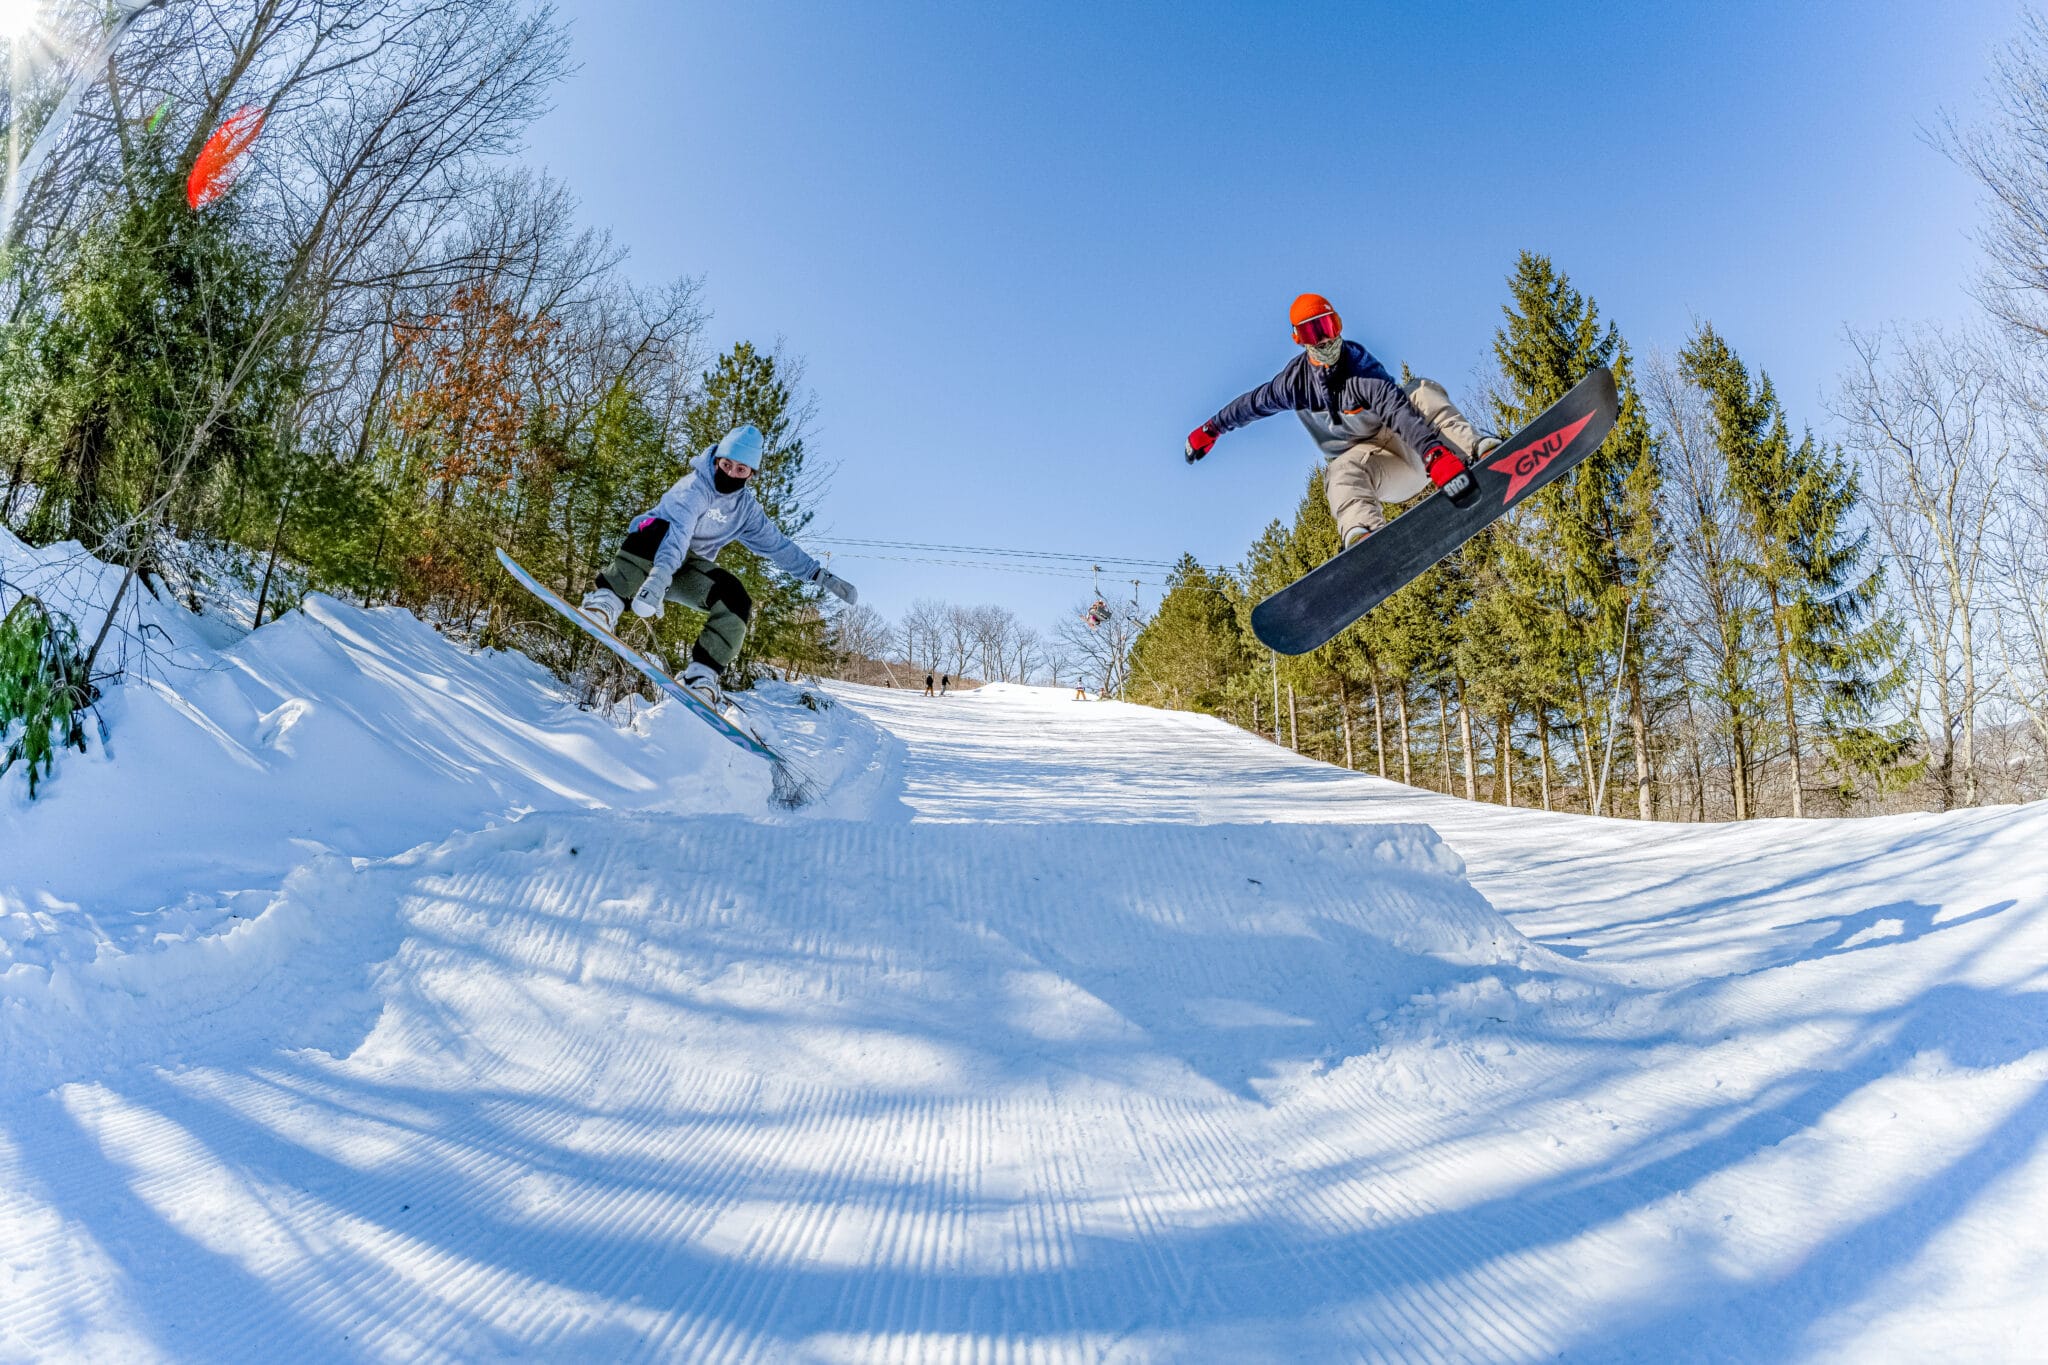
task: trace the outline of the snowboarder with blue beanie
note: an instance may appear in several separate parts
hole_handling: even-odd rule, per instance
[[[616,555],[580,604],[582,612],[611,632],[627,604],[641,617],[658,617],[670,600],[707,613],[709,618],[691,650],[691,662],[679,681],[715,709],[722,702],[720,679],[741,648],[750,624],[752,599],[738,577],[715,564],[720,550],[734,541],[766,557],[791,576],[818,585],[851,605],[857,600],[857,591],[789,539],[761,507],[748,485],[762,462],[764,443],[760,430],[748,423],[730,431],[667,490],[654,509],[637,518]]]
[[[1281,411],[1293,411],[1326,455],[1325,491],[1346,550],[1387,524],[1382,503],[1407,501],[1434,484],[1458,503],[1477,493],[1467,466],[1489,454],[1499,441],[1479,435],[1434,381],[1420,378],[1401,385],[1363,345],[1343,338],[1341,318],[1326,297],[1308,292],[1297,297],[1290,311],[1293,339],[1303,350],[1273,380],[1240,396],[1188,436],[1183,454],[1190,465],[1206,456],[1220,435]]]

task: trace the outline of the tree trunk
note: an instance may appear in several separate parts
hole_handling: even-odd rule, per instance
[[[1466,704],[1464,684],[1461,676],[1453,676],[1457,703],[1465,799],[1476,802],[1477,796],[1473,738],[1469,709]]]
[[[1586,809],[1589,814],[1604,814],[1594,809],[1596,794],[1595,778],[1597,767],[1593,757],[1593,713],[1583,676],[1575,673],[1575,682],[1580,704],[1580,722],[1576,746],[1581,766],[1582,785],[1584,790]]]
[[[1272,656],[1273,680],[1273,738],[1276,745],[1282,744],[1280,706],[1280,686],[1277,662],[1277,653]]]
[[[378,537],[371,565],[367,573],[363,588],[363,604],[366,608],[371,605],[370,593],[375,574],[381,565],[381,558],[389,523],[389,512],[379,518]]]
[[[263,623],[268,594],[287,522],[289,510],[294,494],[288,485],[281,500],[279,515],[276,522],[255,610],[252,630],[259,629]]]
[[[1386,735],[1381,685],[1376,673],[1372,682],[1375,729],[1375,755],[1378,776],[1383,779],[1387,777],[1386,749]]]
[[[1543,811],[1552,811],[1552,767],[1550,729],[1547,704],[1539,704],[1536,712],[1539,745],[1540,794]]]
[[[1974,728],[1978,699],[1974,679],[1974,642],[1972,612],[1966,599],[1960,606],[1960,631],[1963,676],[1962,753],[1964,792],[1963,805],[1974,808],[1978,801],[1978,787],[1975,759]]]
[[[1451,753],[1452,745],[1447,692],[1439,686],[1437,693],[1439,708],[1439,749],[1441,773],[1441,791],[1448,796],[1452,790],[1452,762]]]
[[[1793,818],[1803,818],[1803,773],[1800,741],[1796,712],[1796,697],[1790,662],[1790,649],[1783,621],[1783,613],[1776,590],[1769,592],[1776,640],[1792,774],[1791,811]]]
[[[1632,667],[1630,679],[1631,703],[1630,709],[1637,783],[1639,818],[1647,822],[1654,819],[1655,801],[1654,778],[1651,763],[1650,739],[1639,671]]]
[[[73,488],[67,515],[66,535],[91,550],[98,550],[102,528],[100,522],[101,483],[104,466],[106,429],[104,420],[96,414],[87,420],[78,433],[71,463]]]
[[[1955,785],[1956,750],[1956,719],[1944,688],[1941,701],[1942,747],[1941,759],[1937,769],[1943,811],[1954,809],[1957,805]]]
[[[1287,689],[1288,723],[1289,747],[1298,753],[1300,752],[1295,691],[1293,684],[1289,683]]]
[[[1348,698],[1348,686],[1341,677],[1338,686],[1339,705],[1345,768],[1355,771],[1353,743],[1352,722]]]
[[[1738,716],[1731,719],[1731,784],[1736,821],[1750,819],[1751,772],[1746,728]]]
[[[1701,740],[1690,688],[1685,689],[1689,746],[1692,762],[1695,797],[1695,820],[1705,822],[1704,772]]]
[[[1396,693],[1397,705],[1397,716],[1401,748],[1401,760],[1402,784],[1412,786],[1412,750],[1407,685],[1405,681]]]
[[[9,479],[4,498],[0,498],[0,526],[12,527],[12,509],[25,472],[26,451],[25,447],[18,447],[14,461],[9,472]]]
[[[1500,787],[1500,799],[1505,806],[1511,809],[1516,807],[1514,780],[1513,712],[1503,712],[1499,719],[1497,757],[1496,765]]]

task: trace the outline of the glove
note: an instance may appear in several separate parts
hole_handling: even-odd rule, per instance
[[[1191,464],[1200,460],[1213,448],[1220,431],[1213,421],[1204,424],[1193,431],[1187,439],[1184,450],[1185,460]]]
[[[647,577],[632,599],[631,606],[634,613],[643,618],[659,617],[664,609],[665,601],[672,574],[657,567]]]
[[[1476,494],[1477,485],[1464,460],[1448,447],[1439,444],[1431,446],[1425,458],[1425,467],[1430,478],[1454,504],[1462,506],[1468,504]]]
[[[830,592],[849,605],[857,603],[857,591],[852,584],[830,572],[821,566],[811,576],[810,581]]]

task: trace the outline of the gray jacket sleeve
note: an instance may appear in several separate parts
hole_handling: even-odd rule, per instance
[[[735,538],[748,549],[767,557],[786,573],[806,581],[820,566],[816,560],[786,536],[758,503],[749,498],[746,519]]]

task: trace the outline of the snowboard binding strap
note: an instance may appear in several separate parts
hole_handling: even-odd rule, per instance
[[[1445,445],[1436,445],[1431,448],[1426,463],[1427,476],[1456,505],[1462,506],[1470,503],[1477,491],[1477,484],[1463,459]]]

